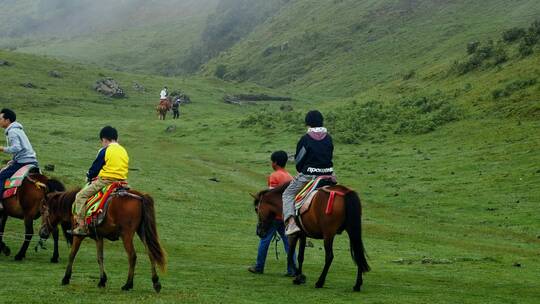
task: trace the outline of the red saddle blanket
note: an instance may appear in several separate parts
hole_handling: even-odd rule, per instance
[[[4,185],[4,192],[1,198],[5,199],[16,195],[18,189],[22,184],[25,177],[29,175],[31,170],[37,168],[35,165],[29,164],[22,167],[18,170],[9,178],[5,180]]]
[[[97,193],[86,201],[85,208],[86,212],[85,216],[85,220],[88,225],[92,224],[96,225],[101,221],[106,212],[111,195],[118,190],[124,189],[128,186],[126,182],[114,182],[109,185],[104,187]]]

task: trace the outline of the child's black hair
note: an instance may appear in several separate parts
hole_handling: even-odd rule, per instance
[[[271,156],[271,161],[276,163],[279,166],[283,168],[285,167],[287,163],[288,157],[287,153],[284,151],[280,150],[280,151],[273,152]]]

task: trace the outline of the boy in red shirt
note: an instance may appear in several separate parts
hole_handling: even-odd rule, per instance
[[[288,241],[285,232],[285,228],[283,220],[281,217],[276,217],[272,226],[265,237],[260,239],[256,264],[248,268],[248,271],[258,274],[262,274],[264,271],[264,266],[269,246],[275,233],[279,233],[284,244],[285,251],[288,252]],[[279,186],[292,180],[292,177],[285,169],[288,158],[286,151],[276,151],[271,155],[272,167],[274,171],[268,178],[268,187],[271,189]],[[292,269],[287,269],[287,275],[292,275],[294,274]]]

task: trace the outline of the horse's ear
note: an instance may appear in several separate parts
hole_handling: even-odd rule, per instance
[[[258,199],[258,196],[252,193],[249,193],[250,196],[255,199]]]

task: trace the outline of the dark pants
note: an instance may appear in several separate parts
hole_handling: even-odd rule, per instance
[[[173,109],[173,119],[179,118],[179,110],[177,109]]]

